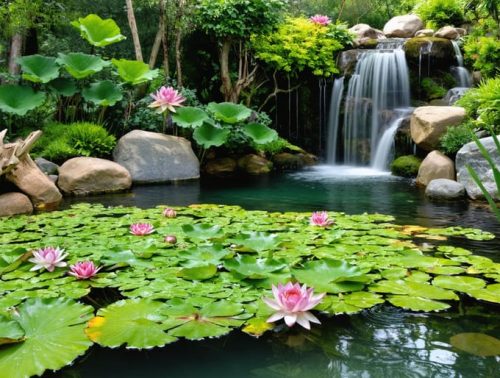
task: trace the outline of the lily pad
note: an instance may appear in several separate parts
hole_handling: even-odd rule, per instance
[[[456,291],[465,292],[472,290],[482,289],[486,284],[484,280],[477,278],[473,277],[459,276],[436,276],[432,282],[432,285],[447,289],[456,290]]]
[[[436,311],[441,311],[449,308],[451,306],[445,303],[430,299],[421,297],[414,297],[397,295],[389,296],[388,301],[395,306],[400,307],[414,311],[423,311],[427,312]]]
[[[202,126],[196,128],[193,134],[193,137],[197,144],[201,146],[206,149],[213,147],[218,147],[223,145],[228,139],[231,132],[229,129],[218,127],[206,122],[204,122]]]
[[[219,244],[214,245],[202,246],[195,247],[179,253],[179,257],[186,262],[181,263],[185,267],[191,267],[206,263],[217,265],[227,256],[232,253]]]
[[[224,262],[224,267],[228,270],[241,276],[251,279],[263,279],[269,276],[269,274],[283,269],[288,266],[286,262],[282,260],[277,260],[266,258],[256,258],[255,256],[245,255],[237,255],[234,259],[228,260]]]
[[[500,355],[500,340],[494,337],[485,334],[479,333],[461,333],[456,335],[455,335],[450,338],[450,344],[454,347],[458,349],[477,356],[485,357],[492,356],[496,356]]]
[[[82,95],[85,100],[93,103],[100,106],[113,106],[124,97],[120,88],[112,82],[108,80],[102,80],[104,81],[95,82],[93,83],[82,91]]]
[[[274,130],[264,125],[259,124],[255,123],[250,123],[242,127],[242,132],[246,135],[253,140],[254,143],[259,144],[263,144],[270,143],[278,139],[278,133]]]
[[[122,81],[132,85],[136,85],[144,83],[152,80],[159,75],[159,70],[155,69],[151,70],[147,64],[143,62],[134,60],[119,59],[112,59],[112,63],[116,68],[118,74]]]
[[[242,232],[232,239],[236,244],[241,245],[253,251],[260,252],[275,249],[281,242],[277,234],[271,234],[263,232]]]
[[[202,224],[187,224],[182,226],[182,230],[188,237],[196,239],[212,239],[220,237],[223,235],[222,231],[220,226],[216,225]]]
[[[20,342],[24,338],[25,332],[17,321],[9,319],[7,317],[0,315],[0,345]]]
[[[82,53],[72,53],[66,54],[58,53],[59,56],[56,60],[56,62],[64,67],[70,75],[77,79],[82,79],[86,77],[101,71],[101,70],[110,65],[110,63],[101,59],[99,56],[86,54]]]
[[[177,274],[177,276],[185,279],[192,280],[205,280],[211,278],[217,274],[217,266],[213,264],[204,264],[200,265],[182,268]]]

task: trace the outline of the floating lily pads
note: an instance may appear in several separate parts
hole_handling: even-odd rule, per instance
[[[277,234],[270,234],[263,232],[242,232],[234,238],[232,240],[236,243],[253,251],[260,252],[277,248],[281,242]]]
[[[216,225],[202,224],[188,224],[182,226],[182,230],[188,237],[196,239],[211,239],[219,237],[223,234],[220,226]]]
[[[278,260],[267,258],[258,258],[248,255],[237,255],[234,259],[228,260],[224,263],[225,268],[232,272],[233,272],[240,276],[251,279],[262,279],[268,277],[270,273],[281,270],[288,266],[286,262],[282,260]]]
[[[144,83],[152,80],[159,75],[159,70],[155,69],[151,70],[147,64],[143,62],[134,60],[118,59],[112,59],[112,63],[116,68],[119,76],[121,80],[132,85],[136,85]]]

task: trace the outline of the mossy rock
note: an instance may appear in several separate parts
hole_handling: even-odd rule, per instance
[[[433,37],[417,37],[407,40],[404,45],[404,48],[407,60],[410,64],[418,66],[420,53],[421,49],[427,49],[430,44],[430,57],[434,67],[439,66],[445,66],[456,65],[454,49],[452,43],[449,39]],[[427,59],[427,54],[424,54],[425,59]]]
[[[413,155],[405,155],[407,156],[402,156],[394,160],[391,165],[391,171],[393,175],[405,177],[416,177],[420,166],[422,161],[421,159]]]

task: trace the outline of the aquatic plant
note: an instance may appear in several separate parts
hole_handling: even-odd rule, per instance
[[[31,262],[35,265],[29,270],[32,271],[41,270],[45,269],[50,272],[53,272],[56,267],[64,267],[68,264],[62,260],[69,254],[64,253],[64,249],[60,249],[59,247],[44,247],[32,252],[34,256],[27,261]]]
[[[267,319],[267,322],[275,322],[283,318],[288,327],[292,327],[296,322],[306,329],[310,329],[310,322],[320,324],[320,321],[313,315],[309,311],[321,302],[326,293],[315,295],[313,293],[313,288],[308,288],[305,284],[301,287],[299,283],[288,282],[286,285],[278,284],[278,286],[272,285],[274,299],[264,298],[262,299],[268,306],[277,311]]]
[[[130,233],[137,236],[142,236],[150,234],[154,232],[154,226],[148,223],[135,223],[131,225],[130,226]]]
[[[321,211],[319,212],[313,212],[310,218],[310,225],[322,227],[327,227],[335,223],[331,220],[329,220],[329,216],[327,212],[325,211]]]
[[[163,211],[163,216],[167,217],[168,218],[175,218],[177,214],[175,210],[171,208],[165,208]]]
[[[164,241],[167,243],[172,244],[176,244],[177,242],[177,238],[173,235],[167,235],[166,237],[165,235]]]
[[[163,113],[168,110],[175,113],[176,112],[175,108],[182,106],[182,103],[186,100],[178,91],[171,87],[162,86],[157,92],[150,96],[155,100],[148,106],[152,108],[157,108],[156,111],[158,113]]]
[[[78,279],[88,279],[96,275],[97,273],[101,268],[102,267],[96,267],[93,261],[84,261],[82,262],[78,262],[74,265],[70,265],[70,270],[69,274],[72,275]]]

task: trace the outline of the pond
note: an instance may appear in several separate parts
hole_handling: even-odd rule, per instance
[[[500,317],[498,307],[467,299],[444,313],[413,313],[388,305],[380,305],[355,315],[347,316],[322,317],[322,327],[314,326],[311,332],[295,328],[286,332],[269,332],[257,339],[237,331],[221,338],[195,342],[183,341],[148,351],[103,348],[95,346],[72,366],[57,373],[45,374],[49,377],[314,377],[497,377],[500,357],[480,357],[455,348],[450,339],[459,334],[469,333],[466,345],[485,344],[480,333],[500,338]],[[367,212],[390,214],[396,217],[395,223],[428,226],[464,226],[481,228],[500,236],[500,228],[495,219],[484,206],[466,201],[437,203],[427,200],[422,191],[407,180],[366,170],[336,169],[326,166],[320,166],[306,171],[265,177],[228,180],[205,180],[172,185],[143,186],[134,188],[130,193],[89,197],[84,201],[101,203],[112,206],[119,205],[147,208],[161,204],[182,205],[197,203],[209,203],[239,205],[246,209],[274,211],[311,211],[318,210],[341,211],[351,214]],[[460,239],[459,244],[498,262],[498,240],[478,242]],[[66,201],[65,206],[82,200],[74,198]]]

